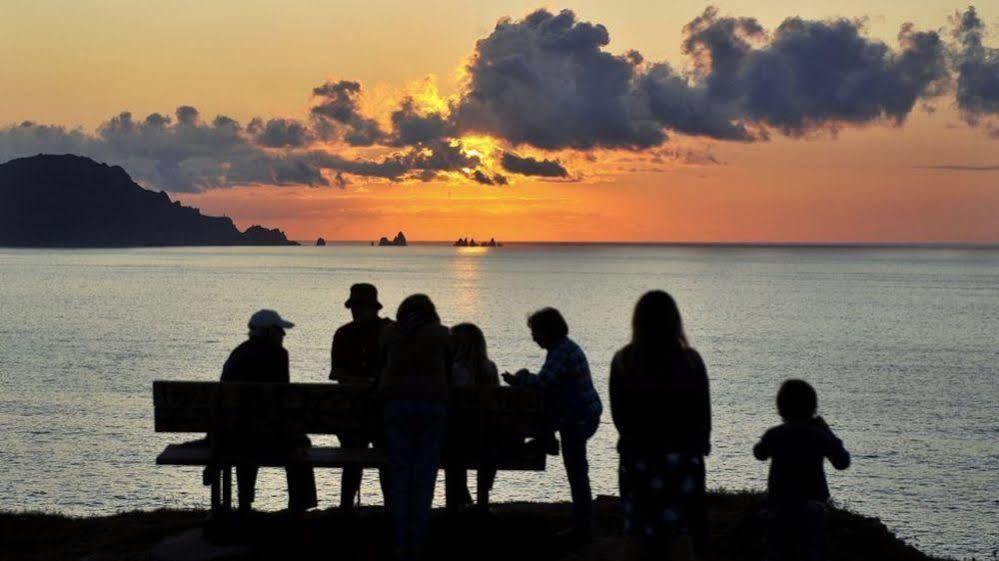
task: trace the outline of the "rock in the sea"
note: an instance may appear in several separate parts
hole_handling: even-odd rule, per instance
[[[407,240],[403,232],[401,230],[391,241],[386,237],[381,237],[377,245],[382,246],[407,246],[408,244]]]
[[[323,237],[319,237],[315,242],[315,246],[326,246],[326,241]]]

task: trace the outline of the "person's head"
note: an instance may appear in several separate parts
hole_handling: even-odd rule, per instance
[[[471,323],[462,323],[454,326],[451,329],[452,340],[456,359],[466,361],[473,364],[477,364],[483,362],[488,358],[486,342],[483,333],[479,327]]]
[[[776,401],[778,412],[783,419],[788,422],[794,422],[807,421],[815,416],[817,409],[817,395],[813,387],[802,379],[789,379],[782,384],[777,394]]]
[[[568,326],[560,312],[556,309],[550,307],[546,307],[531,314],[528,318],[527,323],[531,331],[532,339],[541,347],[547,349],[568,335]]]
[[[248,322],[249,333],[249,337],[254,338],[264,338],[279,345],[282,343],[287,329],[294,327],[293,323],[283,319],[275,310],[263,309],[253,314]]]
[[[376,318],[379,311],[382,307],[378,300],[377,288],[373,285],[368,283],[358,283],[351,286],[349,299],[344,304],[351,312],[353,320],[362,320]]]
[[[440,320],[435,307],[430,298],[424,294],[413,294],[404,299],[399,306],[396,315],[396,320],[401,329],[408,331],[414,331],[423,325],[432,324],[439,324]]]
[[[638,301],[634,310],[632,322],[632,341],[635,345],[653,348],[680,349],[686,347],[688,343],[683,327],[682,319],[676,302],[669,294],[661,290],[654,290],[645,293]]]

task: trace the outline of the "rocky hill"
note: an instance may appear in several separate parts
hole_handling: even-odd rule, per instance
[[[98,163],[88,158],[72,155],[39,155],[10,161],[0,165],[0,246],[31,247],[104,247],[214,245],[293,245],[280,230],[254,226],[241,233],[229,218],[202,215],[200,211],[171,200],[166,193],[147,190],[135,183],[121,167]]]

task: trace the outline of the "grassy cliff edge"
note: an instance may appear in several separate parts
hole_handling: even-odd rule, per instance
[[[449,517],[435,510],[432,547],[428,559],[503,559],[507,561],[574,559],[590,561],[626,559],[616,497],[601,497],[597,499],[598,537],[592,545],[573,551],[565,550],[553,537],[554,532],[569,524],[569,509],[566,503],[503,503],[494,505],[488,517],[470,513]],[[205,511],[159,510],[120,513],[116,515],[84,518],[33,512],[0,512],[0,558],[30,561],[84,559],[88,561],[144,560],[157,543],[199,527],[205,519]],[[336,509],[310,513],[302,526],[289,525],[282,514],[262,514],[250,521],[242,535],[229,538],[233,541],[252,544],[255,554],[239,558],[256,559],[294,558],[387,559],[385,520],[379,507],[367,507],[351,520],[344,519]],[[759,514],[765,503],[761,494],[745,492],[712,492],[709,498],[712,560],[760,559],[764,530]],[[879,520],[834,508],[830,514],[831,560],[873,560],[930,561],[937,560],[900,541]]]

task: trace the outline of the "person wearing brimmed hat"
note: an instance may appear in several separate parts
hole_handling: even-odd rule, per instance
[[[286,383],[290,382],[288,353],[282,345],[286,330],[295,326],[274,311],[265,309],[253,314],[248,322],[249,338],[233,350],[224,365],[221,377],[222,382]],[[289,511],[301,512],[318,505],[313,469],[302,466],[286,466],[289,497]],[[254,499],[258,465],[236,465],[239,507],[240,512],[249,512]],[[253,435],[237,435],[227,435],[227,445],[242,448],[251,447],[255,450],[270,448],[306,447],[311,445],[306,435],[286,441],[276,442],[263,442]]]
[[[351,311],[352,321],[342,326],[335,332],[331,347],[331,364],[330,379],[340,383],[373,385],[377,377],[379,361],[379,338],[384,328],[392,323],[390,319],[379,317],[380,304],[376,287],[368,282],[351,285],[350,296],[343,305]],[[359,492],[363,475],[361,467],[345,467],[342,474],[341,489],[341,508],[348,512],[352,510]],[[365,449],[372,441],[372,435],[361,432],[351,432],[338,435],[342,448]]]

